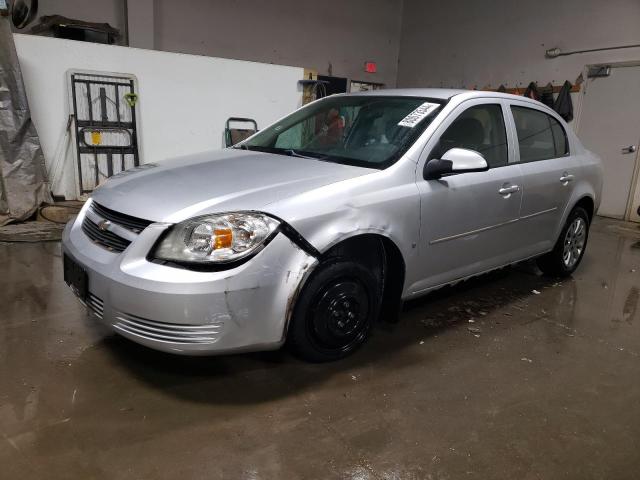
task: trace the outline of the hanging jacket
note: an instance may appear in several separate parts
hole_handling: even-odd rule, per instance
[[[571,98],[570,93],[572,86],[569,81],[565,81],[552,108],[564,119],[567,123],[573,119],[573,107]]]
[[[547,86],[542,88],[540,94],[540,101],[547,106],[553,109],[554,104],[553,87],[550,82]]]
[[[524,96],[535,100],[540,100],[540,96],[535,82],[530,82],[530,83],[525,91]]]

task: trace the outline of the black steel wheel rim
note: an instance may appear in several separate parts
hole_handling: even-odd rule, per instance
[[[307,317],[308,334],[313,343],[320,349],[332,351],[347,351],[361,342],[367,331],[369,325],[370,297],[366,287],[358,278],[344,278],[328,283],[318,291]]]

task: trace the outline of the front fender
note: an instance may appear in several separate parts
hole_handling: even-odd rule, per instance
[[[417,272],[413,272],[413,267],[418,265],[416,261],[420,232],[420,197],[414,177],[415,164],[406,161],[406,165],[395,165],[386,170],[362,177],[352,179],[308,192],[269,206],[268,212],[284,220],[320,253],[324,253],[339,243],[353,237],[365,234],[374,234],[387,238],[397,246],[407,266],[406,279],[408,285]]]

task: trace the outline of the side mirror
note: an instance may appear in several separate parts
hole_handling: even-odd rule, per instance
[[[424,167],[423,176],[425,180],[437,179],[443,176],[452,174],[484,171],[488,170],[488,165],[482,154],[476,151],[462,148],[452,148],[445,153],[441,159],[433,159],[427,162]]]

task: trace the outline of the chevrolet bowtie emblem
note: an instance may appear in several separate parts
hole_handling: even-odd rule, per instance
[[[101,220],[97,225],[100,230],[103,231],[108,231],[110,226],[111,226],[111,222],[107,220]]]

